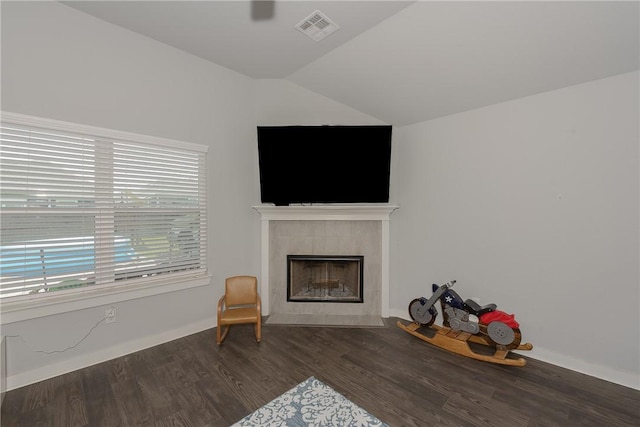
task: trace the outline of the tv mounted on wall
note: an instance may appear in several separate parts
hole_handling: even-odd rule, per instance
[[[262,202],[283,206],[291,204],[335,203],[387,203],[389,199],[390,167],[392,127],[387,125],[355,126],[335,126],[261,126],[257,127],[261,198]]]

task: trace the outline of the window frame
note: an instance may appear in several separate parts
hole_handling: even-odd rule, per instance
[[[119,282],[106,283],[47,293],[20,296],[0,299],[0,324],[10,323],[113,303],[208,285],[211,279],[209,269],[205,268],[196,275],[191,272],[174,272],[170,274]],[[205,153],[205,159],[208,147],[204,145],[86,125],[32,116],[10,112],[0,111],[0,121],[17,125],[38,127],[58,131],[84,134],[102,138],[146,144],[162,147],[177,148]],[[205,239],[204,246],[204,259],[207,259],[207,243]],[[208,173],[205,160],[205,186],[208,179]],[[209,208],[205,204],[205,216]]]

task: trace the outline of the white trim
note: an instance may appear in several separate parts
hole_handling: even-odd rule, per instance
[[[390,290],[390,280],[389,265],[390,261],[389,236],[390,235],[389,228],[390,222],[388,217],[381,221],[381,280],[382,284],[381,291],[381,317],[385,318],[389,318]]]
[[[392,205],[314,205],[312,206],[253,206],[252,208],[260,213],[262,220],[368,220],[388,220],[391,213],[399,207]]]
[[[262,218],[261,223],[261,296],[261,313],[266,316],[270,314],[270,296],[268,279],[270,274],[269,263],[269,250],[270,246],[269,233],[269,220]]]
[[[640,379],[635,373],[619,371],[608,366],[598,365],[569,356],[564,355],[539,347],[534,344],[534,348],[530,351],[513,351],[527,357],[567,369],[627,387],[640,390]],[[391,311],[391,317],[396,317],[408,322],[412,322],[407,310],[399,310],[395,309]]]
[[[313,206],[253,206],[252,208],[261,214],[261,287],[262,311],[263,315],[269,315],[270,311],[269,296],[270,292],[269,275],[269,241],[270,237],[269,228],[269,221],[289,221],[293,220],[322,221],[330,220],[367,221],[381,221],[381,244],[382,248],[381,255],[381,317],[389,317],[390,274],[389,269],[390,256],[389,251],[389,228],[390,214],[399,207],[394,205],[315,205]]]
[[[53,292],[46,295],[40,294],[35,295],[4,298],[0,301],[1,309],[0,324],[6,324],[108,304],[207,285],[211,283],[211,277],[203,273],[186,272],[186,273],[173,273],[166,277],[129,280],[118,283],[109,283]],[[23,126],[31,126],[109,139],[189,150],[193,152],[204,153],[208,152],[208,146],[199,144],[120,131],[10,112],[0,111],[0,121]]]
[[[106,138],[148,144],[159,145],[172,148],[177,147],[205,153],[209,150],[207,145],[193,143],[127,132],[63,121],[32,116],[16,113],[0,111],[0,121],[28,126],[42,127],[67,132],[84,134]]]
[[[7,386],[6,351],[6,337],[2,335],[0,343],[0,408],[3,401],[7,390]]]
[[[640,390],[640,378],[637,374],[630,372],[624,372],[608,366],[598,365],[570,356],[560,354],[534,345],[533,350],[520,353],[534,359],[591,376],[634,389]]]
[[[181,327],[150,336],[144,336],[135,340],[125,342],[115,346],[100,350],[90,354],[82,354],[51,365],[44,366],[7,377],[7,390],[11,390],[41,381],[50,378],[110,360],[158,345],[215,327],[217,318],[213,316]]]

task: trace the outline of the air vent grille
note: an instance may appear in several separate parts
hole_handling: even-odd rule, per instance
[[[339,26],[324,14],[318,10],[316,10],[311,14],[295,26],[300,31],[315,41],[319,41],[323,39],[340,28]]]

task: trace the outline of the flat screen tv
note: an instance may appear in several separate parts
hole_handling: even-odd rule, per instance
[[[387,125],[355,126],[335,126],[258,126],[257,130],[261,197],[262,202],[283,206],[291,204],[336,203],[387,203],[389,199],[390,167],[392,127]]]

